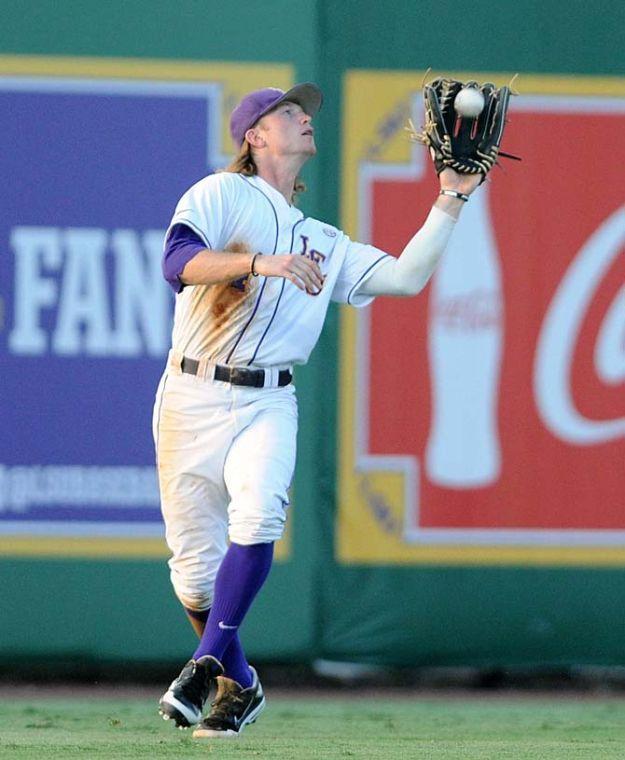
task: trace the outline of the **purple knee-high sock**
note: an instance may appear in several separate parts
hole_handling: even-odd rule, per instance
[[[243,688],[247,688],[252,685],[253,679],[247,660],[238,635],[236,632],[224,653],[221,661],[224,667],[225,676],[239,683]]]
[[[252,677],[247,660],[238,635],[236,632],[230,643],[225,650],[221,660],[224,670],[225,676],[239,683],[243,688],[247,688],[252,685]],[[195,619],[206,624],[210,610],[198,611],[185,608],[186,612]]]
[[[205,655],[211,655],[222,662],[226,652],[253,601],[268,575],[271,566],[273,554],[273,543],[264,543],[245,546],[232,543],[228,549],[217,574],[213,602],[200,643],[193,656],[194,660]],[[240,659],[235,651],[235,668],[241,672],[241,658],[244,659],[242,651]],[[239,671],[239,676],[245,679]]]

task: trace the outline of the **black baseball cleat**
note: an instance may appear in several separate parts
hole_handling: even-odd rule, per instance
[[[244,726],[255,722],[265,706],[265,699],[262,687],[256,672],[252,666],[253,682],[250,687],[243,689],[238,682],[223,676],[217,676],[217,693],[215,699],[211,704],[210,712],[193,732],[193,738],[231,738],[239,736]]]
[[[172,719],[179,728],[186,728],[201,721],[203,708],[208,697],[212,681],[224,672],[223,666],[216,658],[206,655],[195,660],[191,659],[184,667],[179,675],[172,683],[167,691],[161,698],[159,702],[159,712],[165,720]]]

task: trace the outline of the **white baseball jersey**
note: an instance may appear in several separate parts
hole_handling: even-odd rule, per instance
[[[303,215],[299,209],[287,203],[283,195],[262,179],[224,172],[208,176],[197,183],[184,194],[177,206],[168,231],[174,224],[185,224],[200,237],[209,249],[220,251],[247,251],[266,255],[290,253],[305,255],[317,262],[325,279],[321,293],[313,296],[301,290],[290,281],[277,277],[249,276],[235,283],[187,286],[176,296],[172,349],[189,357],[224,364],[259,368],[285,367],[306,362],[319,337],[330,300],[362,307],[371,302],[373,297],[359,295],[358,288],[391,256],[374,247],[353,242],[344,233],[334,227]]]

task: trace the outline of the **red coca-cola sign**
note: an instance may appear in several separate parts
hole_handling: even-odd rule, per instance
[[[522,163],[505,162],[467,203],[445,256],[426,290],[413,299],[378,298],[368,314],[358,318],[359,343],[369,351],[364,381],[355,381],[362,410],[356,468],[366,474],[388,462],[405,462],[408,475],[401,541],[416,544],[446,543],[489,545],[619,546],[625,544],[625,178],[621,156],[625,156],[625,99],[538,96],[513,99],[505,148],[523,157]],[[372,244],[398,254],[421,222],[435,195],[437,184],[433,169],[426,163],[412,178],[368,171]],[[599,158],[607,144],[614,160]],[[371,501],[371,487],[359,490]]]

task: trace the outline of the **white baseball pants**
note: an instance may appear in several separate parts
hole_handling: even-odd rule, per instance
[[[169,564],[174,591],[185,607],[196,610],[206,610],[212,603],[215,578],[228,544],[227,539],[243,545],[275,541],[281,537],[286,520],[288,493],[295,465],[297,422],[297,404],[294,386],[290,385],[280,388],[249,388],[187,374],[169,366],[160,381],[154,406],[153,423],[162,510],[166,529],[166,540],[172,554]]]

